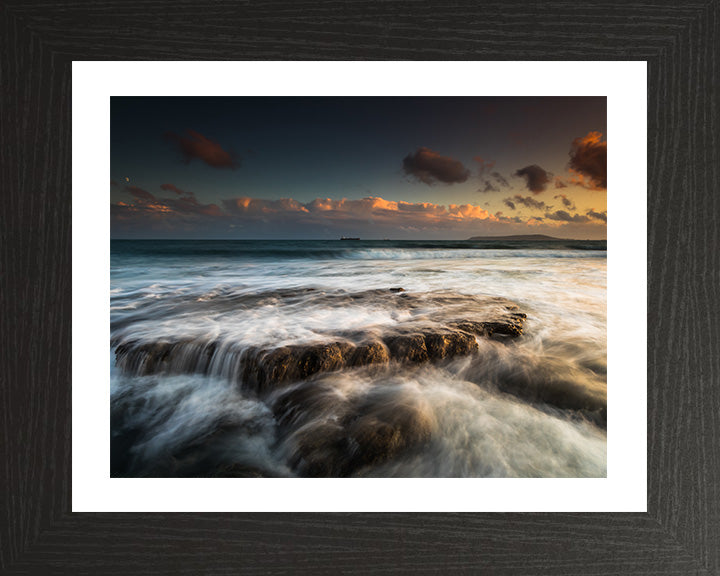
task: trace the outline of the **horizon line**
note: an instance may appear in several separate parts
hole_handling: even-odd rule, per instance
[[[340,238],[240,238],[171,238],[153,237],[131,238],[115,238],[111,237],[110,240],[134,241],[344,241]],[[458,242],[473,241],[472,238],[405,238],[355,238],[343,240],[346,241],[375,241],[379,242],[388,241],[411,242],[426,241],[449,242]],[[553,237],[548,236],[547,240],[551,241],[555,240],[560,241],[607,241],[607,238],[600,238],[596,239],[586,238],[575,238]],[[507,239],[508,236],[537,236],[529,234],[527,235],[484,236],[482,240],[503,239]]]

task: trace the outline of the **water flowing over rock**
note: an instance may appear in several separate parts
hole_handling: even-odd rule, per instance
[[[256,394],[270,409],[277,427],[278,445],[287,450],[287,465],[298,475],[316,477],[364,475],[394,458],[421,449],[433,436],[436,425],[434,411],[424,404],[420,395],[405,395],[395,386],[374,387],[362,397],[344,398],[338,389],[325,383],[324,377],[353,369],[353,378],[372,373],[376,377],[402,370],[464,357],[472,358],[465,378],[483,386],[488,372],[473,369],[487,362],[478,343],[483,339],[510,341],[522,335],[526,317],[513,303],[501,298],[482,298],[453,294],[413,294],[397,287],[383,291],[322,293],[312,296],[341,307],[357,300],[395,308],[402,320],[390,326],[370,326],[363,330],[342,328],[315,334],[315,340],[274,345],[247,345],[223,334],[204,337],[150,341],[128,337],[114,342],[117,368],[131,375],[172,374],[203,374],[228,379],[244,390]],[[489,375],[499,390],[532,403],[544,404],[571,411],[603,428],[606,424],[605,397],[595,397],[560,381],[551,367],[529,363],[502,370],[502,362],[492,361],[496,372]],[[230,463],[210,471],[209,475],[227,477],[256,477],[273,474],[256,467]],[[308,290],[299,295],[291,290],[254,297],[257,302],[306,297]],[[428,300],[443,312],[439,318],[425,312]],[[499,343],[490,348],[498,353],[506,347]]]
[[[273,403],[273,412],[280,427],[283,443],[288,453],[291,466],[302,476],[321,477],[344,477],[358,474],[408,451],[420,448],[430,440],[437,426],[432,407],[421,397],[406,392],[401,385],[371,389],[363,396],[345,398],[323,380],[312,382],[304,382],[280,392]]]
[[[319,341],[280,346],[241,346],[228,339],[212,338],[154,341],[150,342],[130,339],[115,343],[116,365],[124,372],[136,375],[163,373],[196,373],[216,375],[232,379],[244,387],[261,394],[266,393],[275,386],[338,370],[398,362],[412,365],[440,361],[474,353],[478,350],[477,337],[490,338],[519,337],[522,333],[525,314],[518,312],[514,304],[499,298],[480,299],[459,295],[412,295],[400,288],[386,290],[322,295],[330,300],[391,299],[398,309],[412,311],[434,297],[434,304],[461,311],[465,303],[473,317],[441,322],[425,314],[388,328],[383,327],[370,331],[339,331],[317,335]],[[294,297],[292,291],[275,297]]]

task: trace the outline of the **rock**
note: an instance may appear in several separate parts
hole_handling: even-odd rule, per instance
[[[390,358],[388,350],[382,342],[378,341],[358,345],[350,356],[347,365],[351,367],[358,367],[376,364],[383,364],[389,362]]]
[[[264,392],[269,384],[276,384],[305,379],[316,374],[340,369],[348,363],[346,358],[355,348],[352,344],[345,342],[333,342],[331,343],[283,347],[269,350],[253,351],[247,354],[243,374],[243,382],[259,392]]]
[[[395,325],[393,332],[377,333],[377,329],[346,331],[340,329],[322,336],[326,341],[275,347],[251,347],[243,349],[231,342],[213,339],[143,342],[135,340],[115,341],[116,365],[124,372],[137,375],[160,373],[201,373],[236,379],[241,385],[263,395],[277,386],[349,367],[380,366],[391,361],[413,364],[450,359],[457,356],[471,354],[479,349],[475,336],[504,339],[521,336],[526,314],[516,311],[516,306],[501,298],[482,298],[450,293],[408,294],[401,286],[386,289],[351,292],[318,293],[317,297],[324,305],[343,306],[360,299],[368,305],[388,306],[388,293],[398,293],[398,298],[390,298],[392,307],[406,311],[419,310],[424,323],[415,319]],[[298,290],[254,295],[252,302],[265,298],[294,300],[298,297]],[[448,323],[443,316],[463,312],[466,308],[480,319],[462,317]],[[423,315],[428,304],[443,311],[441,318]]]
[[[330,344],[324,344],[314,345],[307,348],[300,354],[300,359],[298,365],[300,378],[306,378],[320,372],[326,372],[336,370],[342,368],[346,362],[346,356],[356,347],[346,342],[335,342]]]
[[[485,323],[479,322],[469,321],[465,320],[451,323],[451,327],[462,331],[471,334],[481,336],[488,336],[485,326]]]
[[[299,475],[307,477],[340,477],[347,476],[350,472],[347,448],[347,435],[345,429],[339,424],[327,421],[307,426],[294,433],[291,439],[291,444],[296,448],[293,452],[290,459],[290,465]]]
[[[593,412],[592,419],[602,423],[606,409],[607,401],[605,389],[594,385],[590,375],[580,370],[569,371],[561,359],[543,358],[541,362],[530,358],[526,364],[517,363],[502,370],[497,376],[496,382],[499,390],[521,398],[526,401],[547,404],[565,410],[581,411],[589,415]]]
[[[485,337],[504,336],[519,337],[522,333],[525,315],[520,316],[515,314],[509,314],[499,320],[493,321],[478,322],[470,321],[461,321],[453,323],[452,326],[469,333]]]
[[[244,356],[244,368],[242,374],[242,382],[248,387],[259,393],[266,391],[268,382],[276,382],[280,383],[297,379],[299,376],[297,351],[289,347],[283,347],[270,350],[251,350]]]
[[[490,322],[485,322],[484,326],[487,336],[508,336],[517,337],[522,334],[523,324],[522,320],[516,317],[515,318],[502,321]]]
[[[338,395],[337,389],[321,380],[308,383],[303,383],[285,388],[275,398],[272,403],[272,411],[277,422],[282,426],[291,426],[295,428],[305,425],[309,419],[316,419],[322,416],[331,414],[336,418],[344,417],[344,409],[345,399]]]
[[[399,394],[395,396],[384,390],[381,394],[371,395],[358,410],[360,415],[347,424],[350,455],[348,467],[353,472],[367,466],[375,466],[396,457],[407,450],[421,445],[429,441],[437,425],[432,409],[422,397],[407,398]]]
[[[159,341],[146,344],[140,344],[136,342],[131,342],[119,345],[116,349],[116,365],[124,371],[139,375],[144,375],[151,374],[162,371],[174,346],[172,343]]]
[[[322,381],[304,383],[290,392],[282,394],[273,406],[273,411],[284,435],[283,446],[291,458],[290,465],[300,476],[323,477],[351,476],[366,467],[381,464],[429,441],[437,425],[432,408],[424,398],[408,394],[404,389],[391,386],[372,390],[361,397],[348,398],[330,394],[331,385]]]
[[[459,331],[433,332],[424,333],[425,345],[428,356],[431,360],[440,360],[461,355],[466,355],[478,350],[478,343],[474,336],[466,332]]]
[[[162,341],[144,343],[136,341],[125,342],[118,345],[115,350],[116,364],[122,371],[137,375],[147,375],[162,372],[185,373],[191,373],[195,372],[206,373],[217,346],[215,341],[183,341],[174,342]]]
[[[428,352],[426,347],[424,334],[407,334],[390,337],[385,340],[387,346],[392,360],[403,362],[407,362],[415,364],[425,362],[429,360]]]

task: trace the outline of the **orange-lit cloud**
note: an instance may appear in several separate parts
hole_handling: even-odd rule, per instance
[[[118,226],[126,225],[125,229],[169,231],[192,225],[208,234],[214,234],[222,230],[241,230],[250,237],[270,236],[283,237],[314,237],[350,235],[385,237],[437,237],[470,236],[483,233],[520,233],[529,226],[553,228],[583,223],[603,232],[604,226],[600,213],[572,215],[565,211],[547,212],[551,207],[531,197],[516,196],[514,200],[529,207],[546,210],[544,214],[526,218],[518,216],[508,217],[499,212],[493,214],[485,208],[474,204],[453,204],[445,205],[428,202],[395,201],[371,196],[359,199],[341,199],[319,198],[303,203],[291,198],[273,200],[243,196],[224,200],[220,205],[199,203],[193,194],[171,185],[163,185],[162,189],[174,192],[177,196],[163,199],[136,187],[125,187],[132,202],[121,201],[111,205],[113,221]]]
[[[249,217],[259,217],[276,214],[285,214],[301,212],[308,212],[307,208],[295,200],[291,199],[270,200],[245,197],[240,197],[231,199],[224,200],[223,205],[227,213],[238,216]]]
[[[573,183],[594,190],[603,190],[607,188],[607,142],[602,140],[602,133],[594,131],[581,138],[576,138],[571,145],[569,166]]]
[[[186,130],[186,136],[182,136],[171,132],[165,132],[165,138],[170,141],[176,144],[185,162],[188,163],[196,158],[208,165],[215,168],[225,168],[234,169],[239,166],[239,160],[231,153],[223,149],[219,143],[193,130]]]
[[[421,147],[414,154],[410,154],[403,159],[403,169],[406,174],[413,177],[422,182],[429,185],[437,181],[449,184],[466,182],[471,173],[459,160],[444,156],[426,147]]]
[[[121,201],[111,205],[111,209],[116,217],[123,219],[141,214],[152,217],[156,215],[190,217],[194,216],[221,217],[226,214],[215,204],[203,204],[199,203],[192,192],[185,192],[170,184],[164,184],[160,187],[164,190],[170,190],[185,196],[178,198],[159,198],[146,190],[135,186],[126,186],[125,191],[133,198],[132,202],[128,203]]]
[[[361,225],[366,224],[410,226],[421,227],[433,226],[443,228],[459,222],[484,221],[497,221],[496,217],[482,207],[470,204],[451,204],[447,206],[426,202],[415,203],[389,200],[379,197],[367,197],[360,199],[342,199],[318,198],[304,204],[289,198],[274,200],[244,197],[225,199],[222,204],[225,216],[234,220],[246,222],[257,220],[265,222],[293,222],[308,225]],[[165,205],[173,205],[166,198]]]

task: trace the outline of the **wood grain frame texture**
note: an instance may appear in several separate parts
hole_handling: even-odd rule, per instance
[[[683,2],[602,0],[529,2],[433,1],[214,1],[106,0],[94,2],[8,0],[0,4],[0,511],[0,571],[4,574],[365,574],[369,573],[535,575],[720,574],[720,281],[718,221],[720,198],[720,105],[720,0]],[[577,60],[577,75],[583,75],[583,60],[646,60],[648,64],[648,514],[78,514],[71,511],[71,66],[72,60],[139,60],[143,59],[320,60]]]

